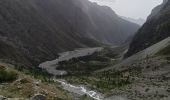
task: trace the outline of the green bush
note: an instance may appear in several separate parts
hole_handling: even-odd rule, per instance
[[[0,83],[5,82],[10,82],[16,80],[18,75],[17,74],[16,72],[12,71],[7,71],[4,69],[0,68]]]

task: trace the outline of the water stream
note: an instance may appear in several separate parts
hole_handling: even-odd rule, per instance
[[[104,49],[102,47],[98,47],[96,48],[88,48],[80,49],[72,51],[65,52],[58,54],[60,55],[59,58],[56,59],[51,61],[47,61],[40,64],[39,67],[43,69],[47,70],[47,72],[55,76],[58,75],[64,75],[68,73],[65,71],[55,69],[58,67],[58,63],[61,61],[65,61],[69,60],[73,58],[76,58],[85,56],[90,55],[96,52],[98,52]],[[104,98],[104,96],[102,94],[95,91],[91,90],[86,87],[82,85],[73,85],[68,83],[64,80],[61,80],[53,78],[54,83],[55,82],[59,82],[64,87],[62,88],[68,91],[82,96],[85,95],[86,95],[96,100],[127,100],[120,96],[115,96],[108,98]]]
[[[68,83],[63,80],[52,79],[55,81],[53,82],[57,82],[61,83],[61,84],[66,91],[67,89],[67,91],[81,95],[86,95],[96,100],[104,100],[104,98],[101,93],[98,93],[95,91],[90,90],[83,86],[79,86],[73,85]]]

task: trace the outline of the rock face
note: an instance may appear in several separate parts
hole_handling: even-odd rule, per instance
[[[131,44],[128,52],[125,56],[127,57],[132,55],[158,42],[170,36],[170,1],[168,0],[164,0],[163,4],[162,4],[158,6],[154,9],[153,10],[151,14],[148,18],[146,23],[142,26],[134,37]]]
[[[7,98],[3,96],[0,95],[0,100],[6,100]]]
[[[33,100],[46,100],[46,96],[45,96],[41,94],[38,94],[34,96],[30,99]]]
[[[122,44],[127,38],[135,33],[139,26],[135,24],[129,22],[118,17],[111,9],[107,7],[103,7],[85,0],[1,0],[0,3],[0,55],[1,59],[8,59],[10,58],[15,61],[24,63],[32,65],[36,65],[47,60],[51,60],[56,58],[58,52],[62,52],[67,50],[71,50],[75,48],[86,47],[91,47],[98,46],[101,44],[98,42],[116,45]]]

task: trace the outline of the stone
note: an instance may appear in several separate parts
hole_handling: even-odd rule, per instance
[[[31,99],[32,100],[46,100],[46,96],[42,94],[38,94],[34,95]]]
[[[0,96],[0,100],[6,100],[7,98],[1,95]]]

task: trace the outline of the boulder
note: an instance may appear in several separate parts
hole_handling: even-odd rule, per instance
[[[31,99],[32,100],[46,100],[46,96],[42,94],[38,94],[34,95]]]
[[[1,95],[0,96],[0,100],[6,100],[7,98]]]

